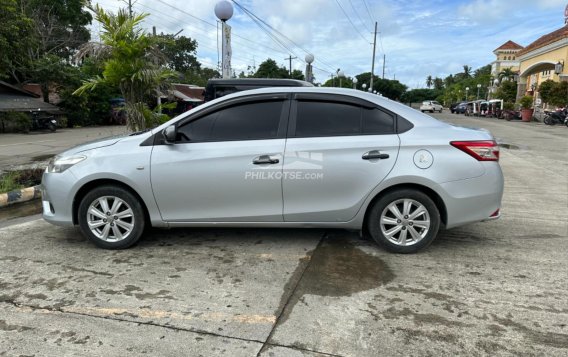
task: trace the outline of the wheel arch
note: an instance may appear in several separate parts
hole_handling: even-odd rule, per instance
[[[72,212],[73,224],[76,225],[78,224],[78,214],[79,206],[82,200],[88,192],[97,187],[105,185],[110,185],[119,187],[128,191],[136,197],[139,201],[144,211],[144,218],[147,224],[151,224],[149,213],[146,203],[138,193],[138,192],[128,185],[123,182],[117,180],[111,179],[95,179],[84,184],[77,192],[74,197],[72,207]]]
[[[391,192],[402,189],[413,189],[421,192],[427,195],[435,204],[440,214],[441,223],[445,226],[447,222],[447,209],[444,202],[438,193],[426,186],[420,184],[410,183],[404,183],[400,184],[396,184],[385,189],[377,193],[367,205],[362,226],[363,230],[367,230],[368,218],[370,212],[376,201],[385,195]]]

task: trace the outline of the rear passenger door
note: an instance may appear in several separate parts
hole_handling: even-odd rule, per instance
[[[290,123],[284,156],[283,177],[284,221],[295,222],[303,221],[320,222],[344,222],[353,219],[368,194],[386,177],[393,167],[398,155],[399,139],[395,131],[395,115],[379,107],[375,104],[353,97],[340,95],[306,94],[297,94],[292,104]]]

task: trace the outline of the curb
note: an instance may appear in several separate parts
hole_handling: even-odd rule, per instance
[[[6,207],[13,204],[18,203],[26,202],[41,197],[41,190],[39,185],[30,187],[18,190],[14,190],[7,193],[0,193],[0,208]]]

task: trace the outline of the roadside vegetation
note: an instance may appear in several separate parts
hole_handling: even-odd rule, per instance
[[[46,170],[42,168],[38,168],[36,169],[29,169],[14,171],[8,171],[0,175],[0,193],[4,193],[23,188],[35,186],[40,184],[43,173]]]

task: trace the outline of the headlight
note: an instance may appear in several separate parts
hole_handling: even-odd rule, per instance
[[[57,156],[50,160],[47,169],[47,173],[59,173],[63,172],[72,166],[86,159],[86,156],[78,156],[66,157],[62,158]]]

